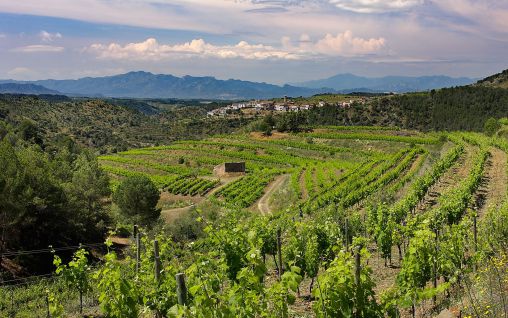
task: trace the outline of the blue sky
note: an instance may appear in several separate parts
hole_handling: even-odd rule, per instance
[[[223,0],[0,0],[0,78],[27,80],[53,78],[60,79],[110,75],[136,70],[142,70],[165,74],[203,76],[210,75],[223,79],[235,78],[281,84],[322,78],[346,72],[367,76],[402,75],[440,75],[482,77],[508,68],[508,0]]]

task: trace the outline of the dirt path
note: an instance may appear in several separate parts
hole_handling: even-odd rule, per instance
[[[270,198],[275,191],[280,188],[283,183],[288,179],[290,175],[280,175],[282,176],[278,176],[275,180],[271,182],[265,190],[265,193],[258,202],[258,209],[262,215],[270,214],[271,210],[269,204],[269,202]]]
[[[507,163],[508,155],[503,151],[496,148],[491,148],[489,151],[491,155],[486,164],[482,182],[475,194],[475,204],[480,217],[489,209],[500,205],[506,196],[508,184]]]
[[[167,223],[171,223],[173,222],[181,216],[191,211],[191,209],[195,207],[195,205],[191,205],[186,207],[170,209],[162,210],[161,212],[161,216],[165,221]]]

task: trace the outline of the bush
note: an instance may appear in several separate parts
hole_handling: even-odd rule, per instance
[[[501,128],[501,123],[500,125],[499,121],[492,117],[485,121],[484,128],[485,135],[492,136]]]

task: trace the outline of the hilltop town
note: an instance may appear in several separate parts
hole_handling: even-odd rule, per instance
[[[264,100],[254,100],[237,102],[223,107],[217,108],[207,112],[207,117],[223,117],[239,115],[264,115],[271,112],[296,112],[308,110],[318,107],[323,107],[329,105],[334,105],[341,108],[349,108],[355,105],[364,105],[369,99],[368,97],[360,96],[334,95],[334,99],[327,98],[317,99],[315,95],[313,98],[290,98],[286,96],[280,99]]]

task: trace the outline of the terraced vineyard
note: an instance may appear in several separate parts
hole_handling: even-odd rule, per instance
[[[135,175],[145,175],[152,179],[159,188],[175,195],[204,196],[214,189],[210,199],[231,207],[235,206],[245,208],[252,206],[264,193],[264,189],[279,175],[291,174],[291,189],[296,199],[293,205],[307,206],[306,201],[320,200],[317,205],[321,208],[333,200],[339,200],[340,194],[330,194],[346,180],[354,178],[371,168],[376,168],[350,186],[359,188],[360,194],[349,193],[347,205],[352,205],[394,180],[398,175],[409,169],[413,162],[427,152],[421,147],[413,147],[412,144],[432,144],[437,142],[437,136],[396,136],[401,130],[376,129],[366,130],[362,127],[354,127],[349,130],[345,127],[327,127],[320,129],[321,134],[305,133],[294,135],[279,135],[280,138],[265,138],[254,135],[239,135],[217,136],[209,139],[197,141],[182,141],[166,146],[137,149],[99,157],[102,167],[111,174],[113,187],[126,176]],[[235,178],[220,178],[213,175],[213,168],[223,162],[246,162],[246,175]],[[358,147],[356,143],[370,140],[384,140],[389,149],[379,149]],[[340,135],[350,141],[345,145],[336,145],[335,141]],[[332,139],[323,139],[323,131],[330,131]],[[378,176],[383,178],[372,183]],[[396,142],[386,143],[395,138]],[[341,191],[350,191],[350,187]]]
[[[326,127],[300,133],[275,133],[269,137],[255,133],[214,136],[204,140],[181,141],[165,146],[138,149],[100,157],[100,164],[112,177],[112,186],[131,175],[147,175],[168,196],[183,202],[191,202],[196,224],[202,227],[202,232],[185,240],[158,233],[142,242],[147,249],[139,255],[117,263],[115,253],[108,253],[105,266],[94,273],[101,304],[107,315],[114,308],[131,313],[153,313],[177,317],[434,317],[444,308],[456,314],[480,317],[499,317],[507,311],[505,282],[508,277],[505,240],[508,236],[507,161],[508,142],[504,139],[487,137],[477,133],[423,133],[378,127]],[[227,176],[214,175],[214,167],[223,162],[246,162],[246,174]],[[188,298],[177,297],[175,276],[184,272],[188,289]],[[161,247],[160,256],[151,249],[155,237]],[[153,267],[165,269],[154,276]],[[121,296],[115,286],[122,286]]]

